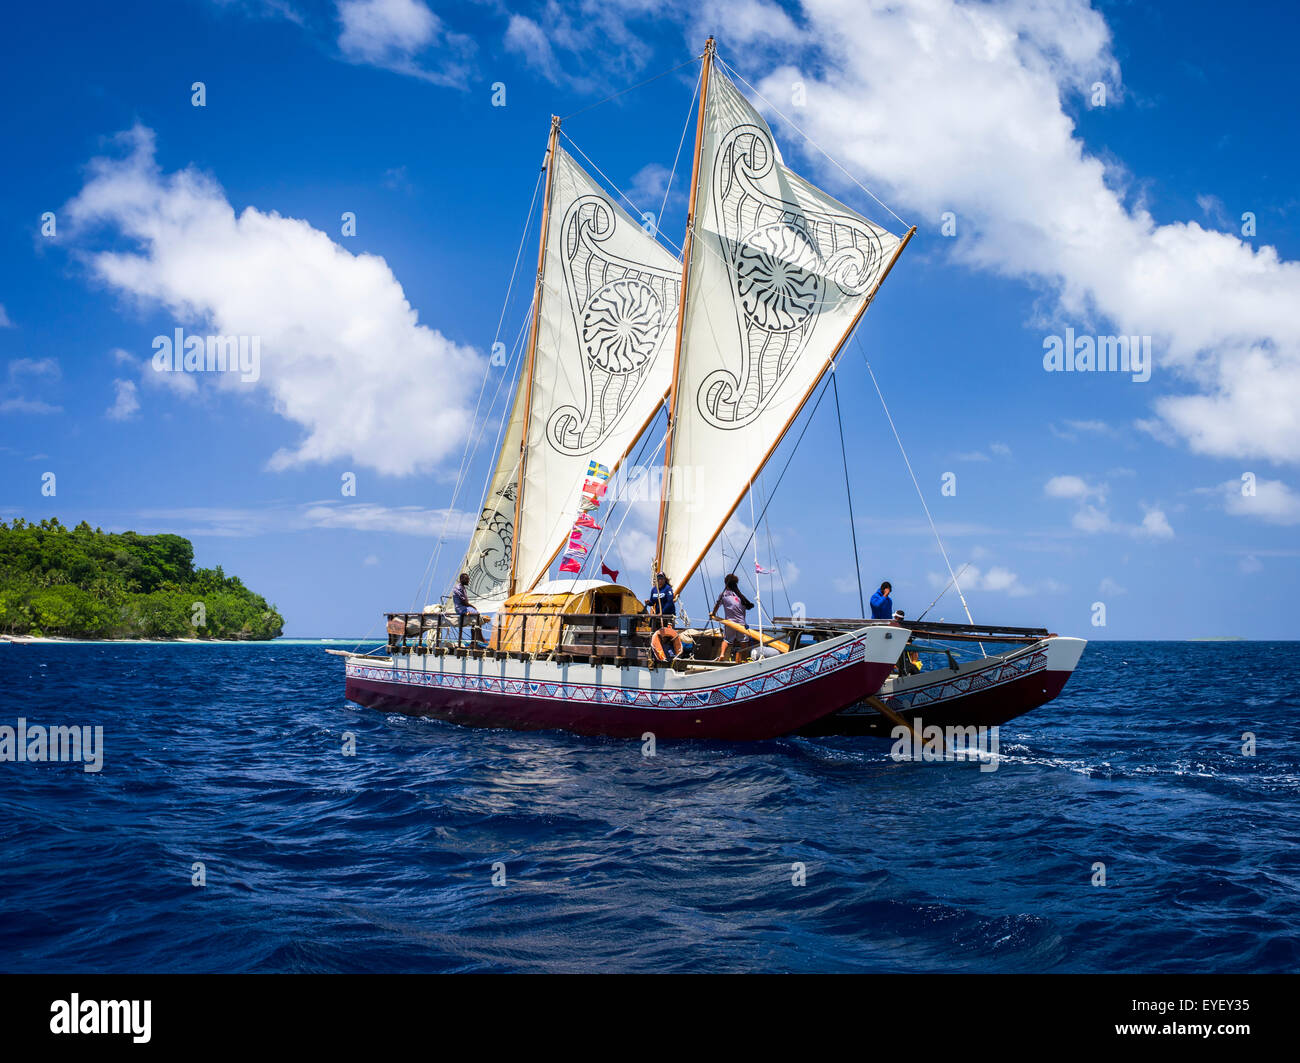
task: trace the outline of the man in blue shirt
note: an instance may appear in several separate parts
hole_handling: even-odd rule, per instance
[[[653,632],[651,643],[651,648],[657,658],[666,662],[672,659],[668,656],[664,646],[665,639],[671,644],[673,657],[679,656],[682,651],[682,641],[674,626],[676,609],[674,595],[665,573],[661,571],[657,573],[655,586],[646,604],[648,613],[660,618],[661,626]]]
[[[673,590],[664,572],[658,572],[656,578],[656,583],[646,604],[649,613],[662,616],[670,621],[675,618],[675,602]]]
[[[893,586],[886,580],[870,598],[871,612],[871,619],[893,619],[894,613],[894,608],[891,595]]]

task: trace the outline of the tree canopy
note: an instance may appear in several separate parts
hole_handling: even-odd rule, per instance
[[[55,518],[32,524],[18,517],[10,523],[0,522],[0,633],[89,638],[158,638],[269,639],[281,635],[284,621],[276,609],[233,576],[226,576],[221,567],[195,569],[191,541],[173,534],[105,533],[83,521],[70,531]]]

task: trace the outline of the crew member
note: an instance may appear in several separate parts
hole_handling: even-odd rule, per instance
[[[659,625],[654,631],[651,637],[651,650],[659,661],[667,662],[682,654],[683,646],[680,635],[675,629],[675,600],[674,593],[665,573],[661,571],[656,574],[655,586],[646,602],[647,612],[659,620]],[[669,644],[672,650],[665,649],[665,641]]]
[[[739,582],[736,573],[729,573],[725,578],[725,586],[711,612],[714,617],[729,621],[742,627],[746,626],[745,612],[754,607],[754,603],[748,600],[739,589]],[[748,658],[754,640],[746,633],[723,624],[723,639],[718,660],[726,660],[730,652],[737,663]]]
[[[470,578],[468,573],[461,573],[452,595],[453,605],[458,618],[458,642],[464,643],[464,630],[467,623],[471,624],[471,639],[477,644],[482,642],[481,619],[479,612],[471,603],[468,590]]]
[[[886,580],[880,586],[870,599],[872,619],[880,619],[887,620],[892,619],[894,611],[892,599],[892,585]]]

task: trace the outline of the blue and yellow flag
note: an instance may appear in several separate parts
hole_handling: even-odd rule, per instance
[[[607,467],[592,460],[589,464],[586,475],[588,479],[598,479],[602,481],[608,480],[610,473]]]

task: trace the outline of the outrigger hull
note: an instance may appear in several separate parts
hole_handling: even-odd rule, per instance
[[[562,730],[581,735],[641,739],[647,732],[664,739],[761,740],[789,734],[879,689],[907,641],[907,628],[880,624],[775,657],[733,666],[685,671],[534,659],[521,660],[507,655],[456,656],[399,654],[390,658],[348,657],[346,668],[346,695],[353,702],[379,710],[440,719],[467,726],[524,730]]]
[[[911,724],[926,726],[998,726],[1048,703],[1060,694],[1077,665],[1087,641],[1082,639],[1052,636],[1010,653],[967,663],[954,670],[942,668],[909,676],[893,676],[887,679],[876,696],[888,708]],[[799,733],[808,736],[873,736],[891,739],[896,723],[861,699],[844,710],[804,726]]]

